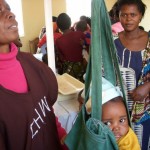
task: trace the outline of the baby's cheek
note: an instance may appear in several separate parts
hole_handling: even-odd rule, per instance
[[[121,132],[123,136],[127,134],[129,130],[129,126],[127,125],[126,125],[122,127],[120,131]]]

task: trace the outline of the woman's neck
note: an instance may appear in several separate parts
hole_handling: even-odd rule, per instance
[[[6,45],[0,45],[0,53],[9,53],[10,52],[10,48],[9,44],[4,44]]]
[[[72,31],[71,29],[67,29],[63,31],[63,35],[64,34],[68,33]]]
[[[138,28],[136,30],[132,31],[123,31],[123,37],[126,39],[130,40],[134,39],[138,39],[142,32],[142,30]]]
[[[132,31],[128,32],[130,31],[123,31],[119,33],[119,38],[123,46],[132,51],[135,51],[144,50],[147,45],[148,41],[148,33],[138,28],[136,30]]]

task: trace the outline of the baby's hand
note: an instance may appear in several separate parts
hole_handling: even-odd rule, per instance
[[[62,147],[61,145],[62,149],[63,150],[69,150],[65,143],[64,142],[67,135],[66,135],[62,137],[61,142],[60,140]]]
[[[64,142],[67,135],[63,136],[60,142],[61,142],[61,145],[64,145]]]

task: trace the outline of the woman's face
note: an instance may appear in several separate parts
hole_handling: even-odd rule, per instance
[[[140,22],[142,18],[142,15],[139,11],[136,5],[132,4],[130,5],[123,5],[120,10],[119,14],[119,18],[122,25],[125,31],[133,31],[138,28]]]
[[[0,44],[7,44],[17,39],[19,35],[18,34],[18,24],[16,20],[15,21],[15,16],[11,11],[10,13],[10,8],[8,4],[4,1],[6,0],[0,0]]]

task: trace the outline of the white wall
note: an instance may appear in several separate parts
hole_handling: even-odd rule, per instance
[[[143,17],[143,21],[142,19],[140,26],[141,25],[146,29],[144,30],[149,31],[150,29],[150,0],[143,0],[144,4],[145,3],[147,7],[144,18]]]

